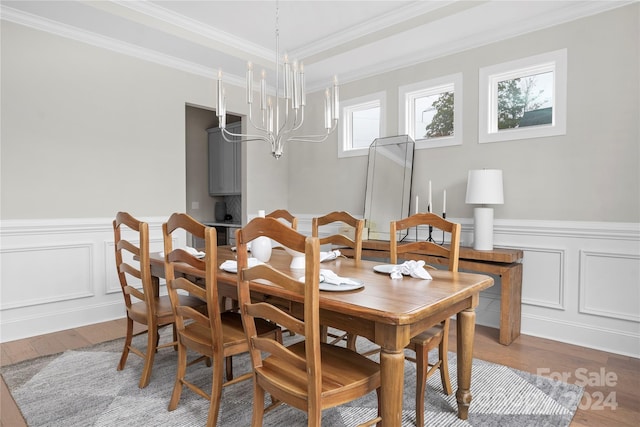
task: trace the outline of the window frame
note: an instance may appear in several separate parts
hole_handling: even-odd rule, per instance
[[[567,48],[486,67],[480,68],[479,73],[479,143],[487,143],[563,135],[566,133],[567,83]],[[497,96],[498,83],[507,80],[526,77],[549,71],[553,71],[552,110],[552,123],[548,125],[540,125],[517,128],[498,130],[497,125],[498,121]]]
[[[342,158],[360,156],[368,156],[369,146],[360,148],[352,148],[353,112],[361,110],[373,108],[377,106],[380,108],[379,137],[386,136],[386,92],[382,91],[342,101],[340,107],[339,134],[338,143],[338,157]]]
[[[406,85],[399,87],[399,123],[401,127],[401,133],[405,133],[413,138],[415,142],[415,149],[422,149],[462,145],[463,141],[463,120],[462,116],[463,96],[463,75],[461,72],[453,74]],[[433,95],[450,91],[448,87],[453,87],[454,99],[454,134],[451,136],[432,138],[416,138],[413,134],[415,127],[414,119],[415,115],[415,98]]]

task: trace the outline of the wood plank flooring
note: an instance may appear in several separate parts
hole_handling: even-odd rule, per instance
[[[523,335],[507,347],[498,343],[499,330],[477,325],[474,352],[474,357],[540,375],[556,378],[565,377],[565,382],[585,385],[585,394],[572,422],[571,427],[602,426],[636,426],[640,415],[640,359],[628,357],[540,338]],[[125,320],[115,320],[40,336],[0,344],[0,365],[4,366],[29,359],[95,344],[124,336]],[[3,380],[0,389],[0,427],[20,427],[26,425]],[[452,322],[450,334],[450,350],[455,352],[455,322]]]

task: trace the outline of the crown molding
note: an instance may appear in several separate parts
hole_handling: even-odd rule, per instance
[[[619,1],[587,1],[573,2],[551,14],[535,17],[529,17],[525,20],[514,22],[508,27],[500,27],[493,30],[447,43],[439,48],[426,49],[422,54],[410,54],[340,74],[341,83],[351,82],[425,62],[553,26],[628,5],[633,3],[637,0],[623,0]],[[216,70],[209,67],[88,31],[41,17],[0,4],[0,18],[4,20],[144,60],[207,78],[216,78]],[[145,2],[115,1],[114,5],[128,9],[208,40],[215,44],[228,46],[272,63],[275,52],[260,47],[247,41],[185,17],[176,15],[163,7]],[[302,57],[328,50],[332,46],[344,44],[356,37],[362,37],[384,28],[399,24],[410,17],[434,11],[455,3],[454,0],[436,3],[420,1],[378,19],[337,34],[313,44],[298,52],[297,56]],[[225,76],[225,82],[237,86],[244,86],[245,77],[231,74],[227,72]],[[315,83],[307,81],[307,89],[310,93],[324,89],[324,82]]]
[[[275,56],[275,51],[270,50],[229,33],[204,24],[198,21],[175,13],[157,4],[137,1],[120,1],[112,2],[126,8],[140,13],[144,15],[178,28],[184,31],[195,34],[213,42],[217,45],[224,45],[228,46],[234,50],[244,52],[250,56],[260,58],[268,62],[272,63]]]

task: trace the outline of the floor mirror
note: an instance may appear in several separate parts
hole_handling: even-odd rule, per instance
[[[409,212],[411,197],[412,172],[415,142],[408,134],[375,139],[369,147],[364,216],[368,230],[368,240],[389,240],[389,229],[391,221],[398,220],[409,216]]]

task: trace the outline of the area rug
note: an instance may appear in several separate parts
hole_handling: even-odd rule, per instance
[[[157,354],[150,384],[144,389],[137,388],[143,360],[131,353],[124,371],[116,371],[123,340],[116,340],[80,350],[75,350],[3,367],[1,372],[27,423],[30,427],[45,426],[200,426],[206,423],[208,401],[185,388],[176,411],[169,412],[167,408],[174,383],[176,355],[172,349],[163,349]],[[430,426],[568,426],[584,392],[582,388],[477,359],[472,362],[472,400],[468,420],[457,419],[455,353],[449,353],[450,374],[454,393],[450,396],[444,395],[438,374],[429,378],[426,396],[425,423]],[[250,380],[224,388],[218,426],[247,426],[251,421],[252,387]],[[377,397],[373,393],[347,405],[324,411],[322,421],[326,426],[353,426],[376,416]],[[405,368],[403,426],[415,426],[415,365],[407,361]],[[264,426],[303,426],[307,424],[305,413],[290,407],[282,406],[265,415]],[[211,370],[202,363],[188,367],[188,377],[210,390]],[[234,357],[234,374],[238,375],[249,369],[250,363],[246,356]],[[140,347],[144,347],[142,336],[138,338]]]

